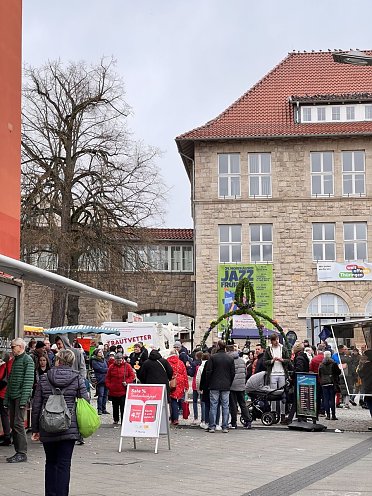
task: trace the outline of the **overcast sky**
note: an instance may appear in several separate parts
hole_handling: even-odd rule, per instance
[[[372,49],[371,28],[372,1],[368,0],[361,1],[329,0],[68,0],[23,0],[23,62],[36,66],[50,59],[98,61],[103,54],[117,59],[118,69],[126,83],[126,99],[135,112],[129,124],[136,137],[163,150],[163,155],[158,161],[165,181],[170,189],[165,227],[193,227],[190,212],[190,185],[174,141],[176,136],[202,124],[215,117],[293,50],[362,49]]]

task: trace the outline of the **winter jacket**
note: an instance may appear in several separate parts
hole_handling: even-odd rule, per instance
[[[196,388],[199,392],[200,391],[202,390],[201,385],[201,378],[205,365],[207,362],[207,360],[203,360],[197,371],[196,376]]]
[[[69,366],[64,366],[60,365],[52,369],[46,374],[42,375],[37,386],[32,406],[32,433],[40,433],[40,439],[42,443],[70,440],[76,440],[80,437],[76,417],[76,398],[81,397],[87,400],[89,399],[84,380],[81,375]],[[49,396],[53,393],[51,385],[57,388],[64,389],[63,393],[67,406],[72,414],[71,421],[71,426],[67,430],[60,433],[50,433],[46,432],[41,428],[39,420],[40,416]]]
[[[267,370],[265,369],[264,360],[264,352],[260,354],[259,354],[257,358],[254,361],[252,367],[252,374],[258,373]]]
[[[13,359],[9,359],[7,362],[3,362],[0,366],[0,380],[4,380],[3,379],[8,381],[12,366],[13,362]],[[0,398],[3,399],[5,398],[6,390],[7,390],[7,386],[6,386],[1,389],[0,390]]]
[[[166,359],[171,366],[173,371],[173,377],[175,377],[177,385],[175,390],[170,392],[170,397],[178,400],[184,397],[185,391],[187,391],[189,387],[187,374],[185,365],[176,355],[172,355]]]
[[[170,364],[166,359],[162,358],[161,354],[156,350],[152,350],[149,355],[149,359],[144,362],[142,366],[139,370],[137,376],[141,383],[148,384],[165,384],[167,388],[168,399],[170,394],[169,385],[169,381],[173,375],[173,370]]]
[[[318,355],[314,356],[310,363],[309,369],[310,371],[318,374],[319,368],[324,358],[324,353],[318,353]]]
[[[293,362],[294,368],[294,372],[301,372],[308,373],[309,371],[310,364],[309,359],[306,353],[305,353],[301,351],[295,355]]]
[[[263,360],[266,372],[266,379],[268,382],[273,368],[272,358],[273,359],[272,349],[272,345],[269,345],[265,351]],[[283,361],[282,363],[285,376],[288,377],[288,369],[290,365],[290,355],[286,347],[280,343],[278,344],[282,349],[282,357]]]
[[[319,381],[320,385],[324,386],[331,385],[338,385],[339,379],[339,375],[342,373],[338,366],[334,361],[335,360],[330,359],[325,362],[323,358],[323,362],[320,364],[318,372]]]
[[[363,364],[364,365],[359,365],[358,374],[362,381],[363,392],[366,394],[372,394],[372,362],[368,361]]]
[[[229,390],[234,391],[245,391],[246,375],[246,368],[245,364],[244,359],[240,358],[238,351],[234,351],[227,354],[232,357],[234,361],[235,373],[234,379]]]
[[[105,359],[101,359],[95,356],[93,356],[91,362],[92,367],[94,371],[95,377],[97,381],[97,385],[101,385],[106,383],[105,382],[106,375],[108,371],[108,365]]]
[[[200,359],[196,359],[192,361],[189,367],[187,367],[187,372],[188,376],[193,377],[195,377],[198,366],[200,366],[201,362],[201,360]]]
[[[72,350],[75,356],[75,359],[72,366],[73,370],[77,371],[83,378],[86,378],[86,366],[84,356],[82,352],[81,353],[80,348],[73,348],[69,341],[67,336],[65,335],[61,335],[58,337],[60,338],[64,345],[64,349],[67,349]]]
[[[341,391],[340,391],[343,396],[349,394],[350,390],[352,392],[354,380],[353,377],[351,366],[352,361],[351,356],[346,355],[341,353],[340,357],[343,371],[344,375],[341,372],[340,379],[340,387]],[[345,378],[347,383],[348,389],[347,388],[345,382],[344,377],[345,375]],[[349,392],[348,391],[349,388]]]
[[[135,370],[139,370],[139,369],[148,358],[148,353],[147,349],[143,347],[139,353],[132,352],[129,356],[129,360],[130,364]]]
[[[211,356],[207,363],[206,375],[207,385],[209,390],[230,390],[231,385],[234,379],[235,374],[235,370],[234,359],[230,356],[223,350],[219,350]]]
[[[109,367],[107,373],[105,377],[105,384],[108,389],[108,395],[114,397],[121,397],[126,395],[127,387],[122,383],[133,383],[135,379],[135,374],[132,368],[129,363],[124,361],[119,364],[115,363]]]
[[[24,407],[30,399],[34,382],[34,364],[32,358],[24,352],[20,355],[14,357],[11,372],[8,381],[7,389],[5,394],[4,405],[8,407],[9,400],[20,399],[20,406]]]

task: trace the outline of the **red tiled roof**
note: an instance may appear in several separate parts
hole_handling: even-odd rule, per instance
[[[293,116],[293,104],[289,99],[294,95],[303,101],[318,101],[326,95],[332,96],[331,101],[337,100],[359,98],[362,102],[372,91],[372,66],[355,66],[333,62],[332,52],[292,52],[262,79],[233,104],[217,117],[204,125],[177,137],[176,141],[233,138],[328,135],[347,134],[372,134],[372,122],[305,123],[295,124]],[[365,51],[368,55],[372,55],[372,51]]]
[[[147,230],[151,236],[158,240],[193,240],[193,229],[163,229],[149,228]]]

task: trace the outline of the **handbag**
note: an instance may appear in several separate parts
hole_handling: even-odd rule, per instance
[[[187,420],[190,414],[190,412],[189,403],[187,401],[183,401],[182,405],[183,419]]]
[[[172,392],[176,390],[177,386],[177,375],[175,375],[169,382],[170,391]]]
[[[101,421],[95,408],[84,398],[78,397],[76,400],[76,418],[79,431],[82,437],[86,438],[90,436],[100,427]],[[80,395],[80,389],[79,391],[79,397]]]

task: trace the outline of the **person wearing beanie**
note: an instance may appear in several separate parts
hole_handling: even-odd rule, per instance
[[[339,388],[339,378],[341,371],[337,364],[331,357],[331,352],[327,350],[328,351],[324,351],[324,357],[322,363],[320,364],[318,372],[320,385],[321,385],[323,394],[324,408],[327,420],[338,420],[336,416],[335,409],[336,408],[335,399],[336,389]]]
[[[368,407],[372,418],[372,350],[368,349],[364,351],[363,355],[360,360],[358,365],[357,372],[362,382],[362,389],[365,394],[370,396],[364,396],[364,400]],[[372,426],[367,428],[372,432]]]
[[[182,345],[180,341],[175,341],[173,347],[178,353],[178,358],[185,364],[186,368],[190,367],[191,361],[192,361],[188,354],[188,352],[187,348]]]

